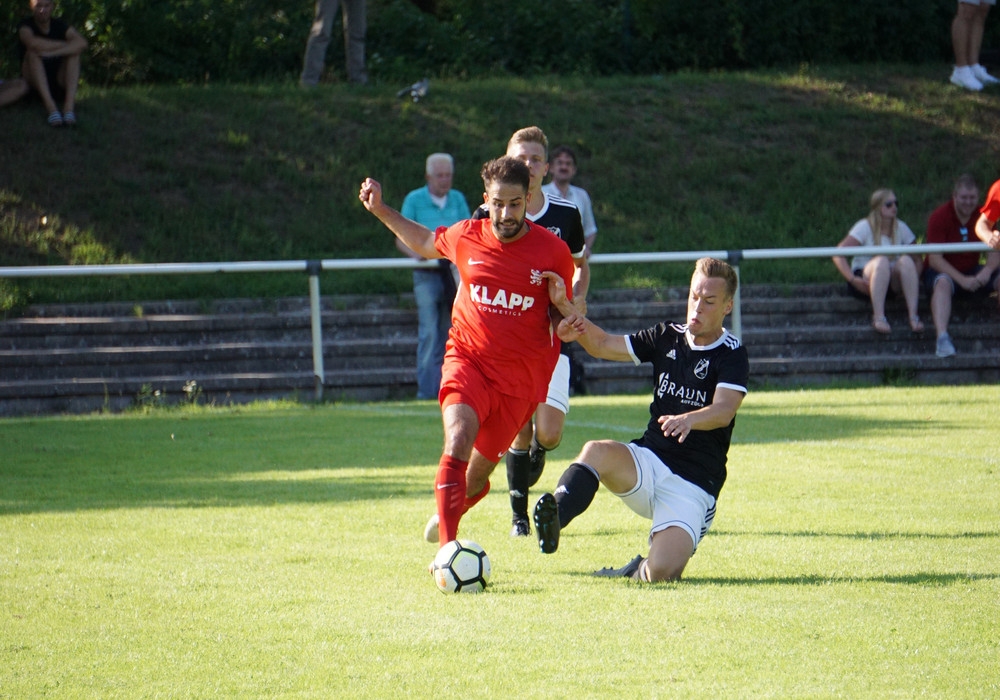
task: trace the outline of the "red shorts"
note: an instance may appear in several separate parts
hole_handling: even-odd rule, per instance
[[[537,406],[537,402],[504,394],[496,390],[472,364],[455,357],[446,357],[442,369],[442,383],[438,398],[442,409],[453,404],[467,404],[476,412],[480,425],[474,445],[477,451],[491,461],[498,462],[507,451],[520,429],[530,418]]]

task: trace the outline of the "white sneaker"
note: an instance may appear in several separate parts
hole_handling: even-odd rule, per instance
[[[970,66],[964,66],[960,68],[958,66],[954,69],[950,79],[951,83],[969,90],[980,91],[983,89],[983,84],[975,77]]]
[[[439,517],[436,512],[429,520],[424,531],[424,539],[428,542],[437,544],[439,541]]]
[[[952,342],[948,333],[944,333],[936,339],[936,356],[940,358],[945,358],[954,356],[956,354],[956,350]]]
[[[989,74],[985,68],[980,64],[977,63],[971,67],[973,75],[984,85],[1000,83],[1000,80]]]

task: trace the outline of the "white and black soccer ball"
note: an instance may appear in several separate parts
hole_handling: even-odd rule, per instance
[[[486,587],[491,574],[491,566],[489,558],[481,546],[471,540],[453,540],[440,548],[431,566],[432,574],[439,589],[445,593],[478,593]]]

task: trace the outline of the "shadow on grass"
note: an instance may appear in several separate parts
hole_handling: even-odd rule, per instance
[[[1000,538],[1000,531],[949,533],[891,532],[864,532],[846,533],[803,531],[769,531],[761,532],[747,531],[717,530],[713,529],[709,536],[713,538],[726,537],[805,537],[838,538],[865,540],[898,540],[921,539],[961,539]]]
[[[0,516],[31,513],[138,508],[206,508],[261,507],[302,504],[330,504],[399,498],[432,498],[433,470],[429,469],[425,480],[387,478],[383,476],[343,477],[330,477],[260,480],[255,481],[205,478],[178,479],[174,478],[157,479],[149,476],[138,479],[123,475],[89,479],[89,484],[75,484],[72,492],[65,487],[39,488],[38,482],[8,484],[0,498]]]
[[[888,418],[865,416],[839,415],[833,412],[823,412],[823,407],[808,405],[809,398],[803,398],[804,405],[815,413],[795,413],[768,405],[758,406],[748,401],[742,405],[737,416],[732,443],[745,445],[855,439],[876,436],[923,434],[928,430],[928,420],[898,417]],[[622,402],[605,400],[596,405],[575,404],[567,419],[566,431],[582,441],[604,439],[628,441],[638,437],[644,432],[649,416],[648,409],[649,393],[642,393]],[[935,429],[967,429],[966,425],[935,420]],[[845,403],[837,403],[832,410],[845,409]]]
[[[768,411],[764,413],[757,411],[750,405],[741,408],[737,417],[737,426],[733,434],[733,444],[751,444],[810,442],[826,440],[852,439],[870,436],[883,436],[895,434],[922,433],[927,431],[927,421],[907,419],[882,419],[870,417],[856,417],[832,415],[792,415]],[[936,422],[935,429],[941,424]]]
[[[440,449],[440,419],[435,409],[383,417],[370,411],[331,410],[242,415],[124,417],[75,420],[33,420],[0,424],[0,443],[6,446],[5,458],[0,464],[0,514],[150,507],[175,508],[257,506],[284,504],[335,503],[429,496]]]
[[[822,586],[843,583],[877,583],[931,586],[946,586],[967,582],[1000,580],[1000,573],[946,573],[917,572],[910,574],[859,576],[840,575],[834,576],[811,574],[797,576],[755,577],[699,577],[685,578],[679,585],[718,585],[722,586],[773,585]]]
[[[793,576],[769,576],[755,577],[747,576],[725,577],[700,576],[684,577],[681,581],[656,584],[653,588],[672,588],[678,586],[739,586],[762,585],[821,586],[840,584],[877,583],[930,586],[946,586],[962,583],[1000,580],[1000,573],[947,573],[915,572],[910,574],[892,574],[864,576],[809,574]],[[591,571],[572,572],[570,576],[600,579]],[[625,582],[631,585],[636,585],[630,580]]]

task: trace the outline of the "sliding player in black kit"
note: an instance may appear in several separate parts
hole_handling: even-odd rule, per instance
[[[726,262],[704,257],[696,263],[689,294],[686,323],[663,323],[629,335],[611,335],[582,316],[566,317],[557,329],[562,340],[576,340],[593,356],[610,360],[652,363],[655,381],[648,425],[643,436],[627,444],[611,440],[589,441],[561,477],[555,494],[543,493],[535,507],[534,518],[541,551],[549,554],[557,550],[561,529],[588,508],[601,483],[638,514],[651,520],[648,557],[638,556],[620,569],[605,569],[595,573],[601,576],[624,576],[643,581],[677,580],[714,519],[717,499],[727,476],[727,456],[736,414],[747,391],[749,368],[748,355],[740,340],[722,326],[726,315],[731,312],[737,287],[737,274]]]

